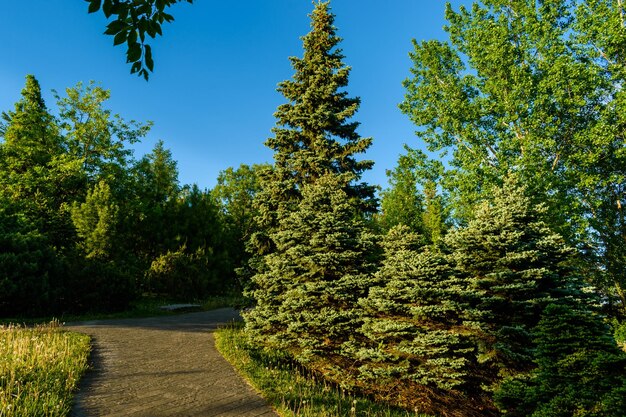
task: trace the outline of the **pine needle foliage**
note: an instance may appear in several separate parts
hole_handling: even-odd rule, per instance
[[[327,173],[339,174],[348,173],[353,174],[353,181],[345,185],[345,191],[363,211],[370,213],[375,211],[374,187],[363,183],[359,183],[362,173],[373,165],[373,161],[358,161],[354,154],[363,153],[370,146],[372,139],[361,137],[357,131],[359,123],[351,120],[360,106],[360,99],[349,97],[344,89],[348,84],[350,68],[343,63],[343,56],[338,46],[341,40],[336,34],[334,15],[330,13],[330,2],[318,2],[311,15],[311,31],[303,37],[304,57],[290,57],[295,73],[291,79],[279,83],[278,90],[288,101],[279,106],[275,114],[277,120],[273,136],[266,141],[266,145],[275,152],[273,169],[265,171],[261,176],[262,189],[256,201],[258,206],[259,233],[253,237],[254,251],[271,250],[272,245],[267,235],[277,225],[278,219],[290,212],[299,199],[303,185],[314,181]]]
[[[27,220],[47,236],[52,246],[59,251],[71,246],[73,235],[68,203],[83,183],[79,162],[65,153],[61,137],[54,118],[49,112],[42,97],[40,84],[34,76],[28,74],[25,86],[21,93],[21,99],[16,103],[13,111],[1,113],[3,121],[0,125],[0,134],[3,139],[0,143],[0,195],[13,202]]]
[[[373,161],[357,161],[353,155],[364,152],[370,146],[372,139],[361,137],[357,131],[359,123],[351,120],[360,107],[360,99],[348,97],[348,93],[343,90],[347,85],[351,68],[344,64],[341,49],[336,48],[342,39],[335,34],[334,15],[330,13],[330,2],[318,2],[311,15],[311,31],[303,37],[304,57],[290,57],[295,73],[292,79],[281,82],[277,89],[289,101],[279,106],[275,115],[278,125],[273,129],[274,137],[268,139],[266,145],[275,151],[275,171],[279,178],[291,179],[296,187],[314,180],[328,173],[352,173],[357,182],[363,172],[373,165]],[[350,196],[371,204],[375,187],[366,184],[349,184],[346,188]],[[369,211],[375,207],[368,206]]]
[[[245,316],[248,330],[258,342],[286,350],[301,362],[311,362],[326,355],[338,353],[343,342],[349,340],[354,329],[359,327],[361,314],[357,304],[358,299],[366,295],[374,265],[368,261],[366,254],[372,250],[374,241],[363,220],[354,215],[354,207],[343,188],[347,175],[339,176],[328,174],[312,184],[305,184],[297,210],[281,220],[278,230],[272,235],[277,251],[264,257],[267,271],[254,277],[258,289],[253,292],[258,305]]]
[[[412,232],[408,226],[401,225],[390,229],[383,242],[384,260],[375,277],[376,286],[370,289],[368,297],[359,301],[366,317],[360,331],[366,338],[362,347],[355,349],[352,354],[360,360],[359,377],[376,396],[411,409],[443,415],[486,415],[485,404],[465,397],[464,392],[470,391],[475,353],[475,348],[471,336],[473,329],[465,325],[467,283],[465,279],[456,277],[446,254],[436,246],[423,246],[424,238]]]
[[[495,399],[501,409],[507,416],[592,417],[616,417],[623,416],[626,409],[626,354],[618,348],[607,327],[599,316],[569,303],[549,305],[545,310],[541,320],[533,333],[537,346],[535,358],[536,369],[530,373],[507,379],[495,394]]]
[[[469,283],[467,299],[475,326],[480,330],[477,337],[479,360],[491,376],[486,377],[492,381],[527,370],[532,366],[533,343],[531,331],[537,324],[544,308],[552,301],[576,295],[576,282],[566,262],[573,253],[558,234],[553,233],[542,219],[545,214],[545,206],[535,205],[523,186],[518,185],[514,176],[509,176],[503,186],[494,188],[492,200],[483,203],[477,208],[475,217],[466,228],[456,230],[445,238],[452,250],[457,273],[465,275]]]
[[[374,187],[360,181],[362,173],[373,165],[371,161],[358,161],[355,156],[369,148],[372,138],[363,138],[357,132],[358,122],[352,121],[360,103],[359,98],[350,98],[344,89],[347,85],[350,68],[344,64],[329,2],[317,2],[311,15],[311,31],[303,37],[304,53],[302,58],[290,57],[295,73],[293,78],[280,83],[278,89],[288,101],[276,111],[277,125],[266,145],[274,151],[274,165],[260,174],[261,189],[255,198],[256,232],[252,235],[249,246],[252,257],[250,264],[254,270],[249,294],[257,305],[245,315],[248,334],[259,343],[283,348],[302,361],[310,361],[337,350],[358,325],[359,314],[355,309],[357,299],[365,295],[368,284],[367,274],[372,268],[368,254],[373,252],[373,238],[366,232],[364,217],[375,210]]]
[[[12,172],[22,174],[36,166],[44,166],[51,162],[52,157],[61,153],[60,137],[52,116],[48,111],[42,96],[40,84],[34,76],[28,75],[26,79],[26,84],[21,93],[21,99],[16,103],[13,111],[5,112],[1,115],[3,120],[1,132],[3,139],[3,165]]]

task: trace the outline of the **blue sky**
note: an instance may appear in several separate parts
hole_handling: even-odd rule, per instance
[[[217,174],[226,167],[271,161],[272,154],[263,144],[275,123],[273,112],[285,99],[275,91],[277,83],[294,75],[288,57],[302,54],[300,37],[309,31],[309,14],[313,6],[310,0],[196,0],[193,5],[182,3],[170,9],[176,20],[164,27],[164,36],[152,41],[156,69],[148,82],[129,74],[123,47],[112,47],[112,37],[102,35],[107,21],[100,14],[87,15],[87,2],[79,0],[22,0],[0,2],[0,111],[12,109],[20,94],[26,74],[34,74],[41,84],[48,107],[55,109],[52,88],[61,93],[78,82],[94,80],[111,91],[112,97],[107,107],[127,120],[154,121],[152,132],[136,147],[136,157],[151,149],[158,139],[163,139],[178,163],[181,183],[196,183],[202,188],[214,186]],[[396,107],[405,94],[401,83],[409,74],[412,40],[445,39],[443,14],[445,1],[435,0],[333,0],[332,4],[346,62],[352,69],[348,93],[362,98],[362,106],[355,119],[361,123],[359,134],[374,137],[373,145],[364,157],[375,161],[375,168],[364,178],[372,184],[386,185],[385,170],[393,168],[404,144],[421,147],[413,133],[416,128]]]

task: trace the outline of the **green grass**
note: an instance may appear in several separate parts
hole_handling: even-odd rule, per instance
[[[277,352],[265,352],[250,346],[240,325],[234,324],[219,330],[215,335],[217,348],[221,353],[268,401],[281,417],[300,416],[304,417],[357,416],[396,417],[418,416],[427,417],[423,415],[395,409],[385,405],[376,403],[369,399],[352,395],[331,384],[317,380],[303,369],[294,365],[283,355]]]
[[[189,311],[166,311],[159,307],[170,304],[186,303],[201,304],[201,310],[206,311],[226,307],[231,307],[240,305],[244,302],[242,296],[235,295],[215,296],[209,298],[201,301],[188,301],[174,300],[157,296],[145,295],[137,300],[132,302],[127,310],[116,312],[94,312],[82,314],[70,314],[33,318],[22,318],[18,317],[4,318],[0,318],[0,325],[8,325],[14,323],[29,325],[47,323],[53,320],[57,320],[61,322],[71,322],[110,319],[137,318],[172,315],[184,313]]]
[[[72,395],[80,378],[88,367],[88,358],[90,350],[89,336],[68,332],[61,329],[58,323],[54,322],[49,324],[28,328],[13,326],[0,326],[0,416],[30,417],[47,416],[68,416],[71,409]]]

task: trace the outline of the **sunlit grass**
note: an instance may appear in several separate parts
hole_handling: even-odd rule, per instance
[[[88,359],[90,348],[88,336],[62,330],[56,322],[50,324],[29,328],[13,326],[0,326],[0,417],[41,416],[68,416],[71,409],[72,395],[80,378],[88,367]]]
[[[389,417],[426,416],[392,408],[386,405],[376,403],[369,399],[353,395],[329,383],[317,380],[303,369],[293,364],[278,352],[267,352],[255,349],[248,344],[241,326],[234,324],[218,331],[215,335],[217,348],[222,354],[266,399],[282,417],[300,416],[305,417],[366,416]]]

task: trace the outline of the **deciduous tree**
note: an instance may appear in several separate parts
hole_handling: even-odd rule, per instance
[[[622,1],[599,0],[571,1],[567,0],[525,1],[483,0],[455,11],[449,4],[446,8],[448,41],[414,42],[412,77],[405,82],[407,93],[401,108],[420,129],[417,134],[432,151],[449,151],[452,156],[445,186],[451,195],[456,217],[460,222],[470,219],[476,203],[486,197],[492,185],[501,184],[508,173],[513,172],[527,185],[535,199],[548,205],[549,224],[573,246],[589,255],[588,262],[597,264],[596,285],[613,300],[617,299],[622,308],[626,307],[624,292],[624,218],[622,210],[626,180],[625,137],[626,128],[624,78],[626,74],[626,46],[625,5]]]

